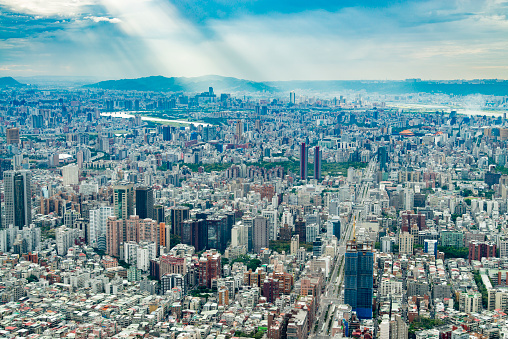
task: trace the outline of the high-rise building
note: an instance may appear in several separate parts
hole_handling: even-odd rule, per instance
[[[70,164],[63,167],[62,168],[63,185],[65,186],[74,185],[78,185],[79,183],[79,169],[78,165],[74,164]]]
[[[108,206],[102,206],[101,208],[95,209],[89,211],[89,217],[90,223],[88,244],[95,248],[98,246],[98,240],[100,236],[106,236],[107,233],[108,217],[113,216],[113,209]]]
[[[6,131],[6,143],[7,145],[16,144],[16,145],[20,143],[20,137],[19,128],[8,128]]]
[[[171,230],[171,234],[175,234],[179,236],[183,235],[182,234],[182,227],[181,225],[182,221],[189,219],[190,214],[189,211],[190,211],[189,207],[185,206],[175,206],[177,207],[172,207],[170,210]]]
[[[344,303],[350,305],[353,311],[356,311],[358,318],[363,319],[372,319],[373,289],[373,275],[374,259],[372,249],[372,244],[367,242],[363,243],[353,240],[348,242],[345,255],[345,282]]]
[[[301,218],[299,218],[295,223],[295,231],[299,236],[299,241],[302,242],[307,242],[306,235],[306,222]]]
[[[162,127],[162,131],[163,141],[171,141],[171,126],[168,126],[166,125]]]
[[[290,250],[290,254],[292,255],[296,255],[299,248],[299,235],[297,234],[295,235],[293,235],[291,239]]]
[[[199,260],[199,269],[198,282],[199,286],[203,286],[208,288],[212,288],[212,280],[221,277],[221,254],[217,252],[212,250],[208,250],[202,254]]]
[[[321,168],[322,154],[319,146],[316,146],[314,149],[314,179],[320,180],[321,178]]]
[[[23,170],[21,171],[8,171],[4,172],[4,183],[5,223],[4,227],[12,224],[20,229],[31,224],[32,220],[32,200],[31,177],[30,171]]]
[[[106,237],[107,243],[107,254],[115,257],[119,257],[121,248],[120,249],[120,244],[124,243],[124,221],[115,217],[117,216],[108,217],[107,228],[107,233]]]
[[[411,233],[406,232],[401,232],[399,236],[399,253],[413,255],[414,237]]]
[[[291,91],[290,94],[290,99],[289,103],[294,105],[296,102],[296,96],[295,92]]]
[[[262,248],[268,248],[269,242],[269,228],[268,221],[265,217],[258,216],[254,218],[253,227],[253,252],[258,253],[260,252]]]
[[[480,261],[484,258],[489,258],[496,257],[496,252],[497,248],[495,243],[480,241],[471,241],[469,244],[469,253],[468,257],[470,262],[474,260]]]
[[[388,158],[388,154],[387,150],[385,146],[382,146],[378,148],[377,153],[378,161],[380,166],[380,170],[382,170],[382,171],[387,169]]]
[[[144,219],[148,218],[151,219],[155,219],[153,213],[154,215],[154,204],[153,191],[151,187],[137,187],[136,190],[136,213],[140,219]]]
[[[236,123],[236,134],[237,140],[241,140],[243,135],[244,125],[242,121],[240,120],[239,119]]]
[[[56,227],[55,234],[57,247],[57,251],[58,255],[63,256],[67,254],[68,249],[74,245],[75,241],[79,236],[79,232],[77,229],[73,229],[64,225],[57,228]]]
[[[181,242],[188,245],[194,246],[196,251],[201,251],[207,247],[207,224],[206,220],[202,219],[194,220],[196,219],[188,219],[181,222],[182,231]]]
[[[307,178],[307,173],[308,153],[308,148],[307,148],[305,143],[301,143],[300,148],[300,179],[302,180],[306,180]]]
[[[164,206],[160,205],[156,205],[155,207],[154,205],[153,219],[154,219],[159,223],[166,223],[165,217],[165,213]]]
[[[134,215],[134,193],[133,184],[129,183],[122,183],[113,187],[114,213],[114,215],[119,219],[126,220],[132,215]]]

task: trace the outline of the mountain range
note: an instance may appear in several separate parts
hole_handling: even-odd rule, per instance
[[[414,93],[439,93],[460,96],[474,94],[504,96],[508,95],[508,81],[495,79],[477,80],[423,80],[417,79],[380,81],[376,80],[339,80],[317,81],[276,81],[258,82],[230,77],[214,76],[188,77],[170,77],[156,76],[133,79],[112,80],[86,85],[87,87],[116,90],[160,91],[171,92],[205,92],[209,87],[213,87],[215,92],[223,93],[240,92],[267,92],[271,93],[292,91],[326,93],[337,93],[349,91],[384,94],[399,95]]]
[[[274,92],[278,90],[264,83],[229,77],[215,76],[211,76],[191,77],[171,77],[155,76],[133,79],[112,80],[99,82],[95,84],[85,85],[85,87],[89,87],[113,90],[127,90],[150,91],[154,91],[177,92],[181,91],[188,92],[200,92],[207,91],[209,87],[213,87],[215,92],[261,92],[265,91],[270,92]]]
[[[461,96],[475,94],[502,96],[508,96],[508,81],[494,79],[472,80],[422,80],[418,79],[398,80],[345,80],[307,81],[303,80],[287,81],[273,81],[259,82],[236,78],[213,75],[196,77],[174,77],[154,76],[132,79],[111,80],[95,82],[93,77],[45,77],[19,78],[23,81],[39,87],[62,87],[64,84],[69,87],[80,88],[78,87],[112,90],[127,90],[165,92],[205,92],[209,87],[213,87],[216,93],[236,93],[240,92],[253,93],[281,93],[292,91],[303,93],[344,93],[348,91],[384,94],[389,95],[403,95],[415,93],[438,93]],[[0,88],[27,86],[10,77],[2,77],[0,81]]]
[[[26,86],[13,78],[11,77],[0,77],[0,88],[11,87],[19,87]]]

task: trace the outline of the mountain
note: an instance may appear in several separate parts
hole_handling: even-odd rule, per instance
[[[229,77],[216,76],[212,76],[190,77],[192,78],[182,77],[171,77],[155,76],[133,79],[111,80],[99,82],[94,84],[86,85],[84,87],[105,89],[112,90],[127,90],[150,91],[179,92],[179,91],[192,92],[203,92],[208,90],[208,87],[213,87],[215,92],[275,92],[276,89],[263,83]]]
[[[418,79],[377,81],[356,80],[304,81],[279,81],[265,82],[265,84],[274,87],[280,91],[305,91],[326,93],[335,92],[353,91],[357,92],[364,91],[368,93],[399,95],[414,93],[438,93],[463,96],[464,95],[477,94],[503,96],[508,95],[508,81],[504,80],[491,79],[477,80],[440,80],[426,81]]]
[[[0,77],[0,88],[9,87],[19,87],[24,86],[26,85],[22,84],[11,77]]]

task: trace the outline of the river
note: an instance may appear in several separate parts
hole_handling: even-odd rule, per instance
[[[141,119],[143,121],[162,122],[166,122],[186,124],[190,125],[191,124],[198,126],[212,126],[212,125],[208,123],[198,122],[193,122],[182,120],[175,120],[158,118],[142,116]],[[119,112],[105,112],[101,113],[101,116],[110,116],[116,118],[122,118],[126,119],[129,118],[133,118],[136,116],[135,115],[131,113],[138,113],[136,112],[128,112],[123,111]],[[145,112],[138,112],[141,113],[147,113]]]

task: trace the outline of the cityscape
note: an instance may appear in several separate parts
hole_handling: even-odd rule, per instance
[[[501,338],[508,330],[508,282],[507,191],[508,183],[506,114],[468,115],[452,111],[406,110],[378,101],[380,95],[325,98],[302,96],[292,90],[285,96],[263,92],[239,96],[209,90],[196,94],[108,90],[96,88],[49,90],[22,86],[2,88],[0,102],[2,137],[1,150],[2,214],[0,234],[1,292],[1,336],[6,338],[103,337],[204,338],[440,338],[445,335],[454,338]],[[500,107],[508,101],[508,96],[488,99]]]
[[[0,0],[0,339],[100,339],[104,338],[221,339],[508,339],[508,3],[504,0],[298,1],[188,0]]]

